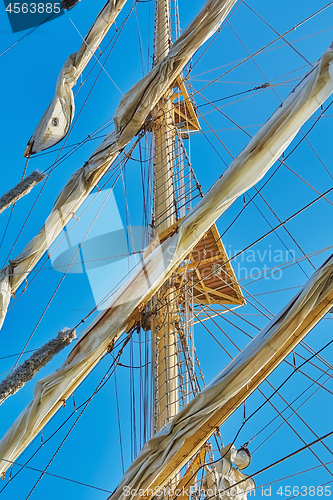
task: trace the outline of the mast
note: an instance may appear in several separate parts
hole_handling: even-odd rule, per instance
[[[177,319],[177,304],[175,300],[176,292],[172,278],[171,278],[152,299],[152,308],[157,311],[153,316],[151,328],[152,341],[153,383],[153,435],[163,428],[179,411],[177,390],[178,384],[177,349],[177,333],[175,326]],[[175,223],[174,206],[173,159],[173,142],[174,138],[172,116],[171,88],[170,88],[157,105],[153,111],[154,159],[154,237],[159,236]],[[169,51],[171,43],[170,14],[170,0],[156,0],[155,31],[155,46],[154,63],[156,64],[165,59]]]

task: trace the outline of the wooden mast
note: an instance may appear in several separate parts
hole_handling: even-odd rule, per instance
[[[153,433],[159,432],[179,411],[178,398],[177,333],[175,326],[177,319],[177,304],[175,300],[176,291],[171,278],[152,299],[152,306],[157,312],[153,316],[151,327],[152,338],[153,386]],[[175,223],[173,172],[173,144],[174,138],[172,112],[171,88],[170,88],[153,111],[154,158],[154,237],[159,236]],[[165,59],[169,51],[171,40],[170,17],[170,0],[156,0],[155,35],[155,49],[154,60],[155,64]]]

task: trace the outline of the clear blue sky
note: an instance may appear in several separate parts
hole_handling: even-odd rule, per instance
[[[267,79],[275,84],[273,88],[252,92],[217,103],[225,115],[208,106],[199,108],[205,118],[200,120],[202,132],[190,138],[190,154],[192,165],[205,193],[247,142],[255,133],[308,70],[332,42],[333,5],[286,37],[298,53],[281,39],[253,60],[242,65],[202,91],[205,98],[215,100],[262,85]],[[27,142],[52,98],[58,74],[67,57],[80,48],[81,38],[65,14],[37,30],[1,58],[1,195],[20,180],[25,163],[23,155]],[[232,263],[245,293],[256,297],[260,304],[250,297],[247,306],[238,312],[254,326],[230,315],[229,319],[252,336],[290,300],[311,273],[331,254],[331,249],[285,269],[281,273],[259,280],[247,278],[253,269],[276,266],[275,256],[282,255],[281,268],[292,259],[290,251],[298,258],[333,246],[331,225],[333,196],[331,194],[287,224],[288,233],[282,228],[254,247],[255,263],[248,252]],[[262,192],[264,199],[256,198],[255,205],[251,203],[223,238],[227,251],[233,255],[294,213],[333,185],[332,106],[287,161],[294,173],[282,166]],[[281,35],[328,3],[323,0],[269,0],[248,0],[248,4],[269,24],[260,19],[243,2],[200,59],[209,42],[195,56],[191,83],[197,92],[247,56],[246,48],[252,54],[277,37],[268,24]],[[50,467],[49,472],[112,491],[122,476],[114,381],[112,377],[90,404]],[[151,67],[152,43],[153,2],[140,2],[131,16],[105,66],[108,74],[102,73],[69,139],[70,145],[81,141],[112,117],[121,96]],[[62,276],[48,264],[9,311],[1,333],[1,352],[3,357],[20,352],[29,338]],[[54,336],[62,327],[76,325],[96,304],[87,274],[68,274],[38,326],[27,349],[35,349]],[[83,165],[102,139],[88,142],[53,171],[11,254],[11,259],[18,254],[42,226],[58,193],[73,172]],[[309,442],[315,439],[311,429],[320,436],[331,430],[332,396],[322,388],[298,411],[306,424],[294,415],[289,420],[304,441]],[[303,441],[285,424],[255,452],[249,474],[303,446]],[[107,493],[45,475],[32,494],[32,498],[52,500],[75,498],[94,500],[106,498]],[[207,383],[229,362],[229,358],[201,326],[195,331],[195,341]],[[5,262],[39,191],[36,187],[33,192],[17,203],[0,249],[1,266]],[[125,467],[130,465],[129,374],[127,368],[118,368],[117,373]],[[128,162],[126,173],[130,220],[133,225],[143,224],[139,163]],[[258,486],[320,464],[311,452],[307,451],[256,478]],[[30,382],[19,394],[9,399],[0,409],[1,435],[31,399],[34,382]],[[85,35],[104,2],[83,0],[68,14],[81,34]],[[4,500],[24,500],[40,475],[25,469],[0,494]],[[114,192],[119,211],[119,220],[115,218],[115,202],[107,204],[99,219],[114,231],[121,222],[126,225],[123,188],[120,182]],[[76,414],[38,453],[28,465],[43,470],[74,421]],[[278,498],[276,485],[316,486],[333,479],[323,466],[311,472],[275,484],[272,497]],[[277,414],[268,404],[244,427],[237,445],[250,440]],[[77,406],[89,397],[109,366],[110,360],[105,358],[76,392],[75,398]],[[317,350],[331,339],[331,318],[325,318],[305,340]],[[0,5],[0,53],[26,33],[12,34],[5,9]],[[280,392],[290,404],[310,383],[309,379],[297,373]],[[204,2],[199,0],[179,0],[182,28],[187,25]],[[242,421],[242,407],[222,428],[222,437],[225,444],[232,440]],[[70,401],[44,429],[44,441],[66,419],[74,407]],[[241,349],[248,343],[248,338],[223,318],[217,322]],[[76,117],[86,99],[99,70],[96,66],[76,97]],[[46,170],[56,158],[57,152],[30,159],[28,173],[35,169]],[[222,234],[244,205],[240,198],[217,223]],[[282,422],[280,417],[250,443],[253,452]],[[290,367],[282,366],[269,377],[274,388],[291,372]],[[214,324],[210,324],[211,330],[233,356],[238,352]],[[38,374],[39,379],[58,367],[68,353],[67,349]],[[323,462],[333,461],[332,454],[321,444],[313,448]],[[40,435],[17,461],[25,463],[40,443]],[[262,402],[263,397],[256,392],[247,403],[248,414]],[[0,359],[0,374],[13,367],[16,357]],[[10,215],[8,211],[0,216],[0,243]],[[316,379],[322,374],[316,367],[306,366],[305,373]],[[130,0],[116,22],[119,27],[133,5]],[[281,412],[287,404],[275,395],[271,401]],[[103,276],[103,287],[116,281],[115,276]],[[101,46],[102,51],[115,32],[113,27]],[[332,364],[332,349],[327,349],[322,355]],[[207,101],[197,93],[194,99],[199,106]],[[266,382],[261,389],[267,395],[273,391]],[[303,129],[305,133],[315,121],[310,119]],[[309,353],[299,346],[299,355],[308,357]],[[138,25],[142,42],[143,64],[141,59]],[[246,202],[254,193],[253,188],[245,197]],[[122,362],[130,362],[128,350]],[[82,77],[87,76],[92,66],[92,61]],[[288,151],[301,139],[300,133]],[[88,211],[83,222],[88,226]],[[332,382],[324,386],[332,390]],[[326,443],[332,449],[332,439]]]

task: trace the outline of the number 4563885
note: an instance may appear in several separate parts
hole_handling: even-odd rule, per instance
[[[287,497],[292,496],[308,496],[312,497],[314,496],[318,497],[325,496],[331,496],[331,486],[300,486],[302,487],[296,486],[292,487],[288,486],[280,487],[277,491],[278,495]]]
[[[21,3],[23,4],[17,3],[13,3],[13,8],[11,3],[6,7],[6,11],[10,13],[32,13],[30,14],[37,13],[53,13],[57,14],[61,11],[60,3],[45,3],[47,4],[41,3]]]

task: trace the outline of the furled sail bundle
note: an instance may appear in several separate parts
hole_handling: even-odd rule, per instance
[[[178,454],[185,458],[181,448],[190,437],[192,444],[196,439],[195,433],[203,428],[204,424],[211,421],[215,413],[219,412],[233,398],[245,388],[247,397],[249,393],[248,385],[251,379],[255,378],[265,364],[269,363],[283,352],[283,356],[278,361],[282,360],[293,348],[293,342],[299,342],[305,335],[330,309],[333,299],[333,256],[331,256],[312,276],[301,290],[282,310],[230,363],[210,385],[200,393],[182,410],[175,416],[172,422],[146,443],[137,457],[124,475],[115,493],[108,498],[112,500],[131,500],[140,495],[135,495],[135,491],[148,490],[146,494],[139,496],[145,500],[152,497],[155,485],[162,488],[164,484],[159,473],[164,469],[168,469],[171,476],[177,473],[180,468],[174,465],[174,457]],[[265,378],[277,366],[272,363],[265,374]],[[210,430],[211,434],[215,432],[217,426],[213,425]],[[210,436],[204,436],[205,440]]]
[[[20,255],[0,271],[0,328],[3,323],[11,296],[37,263],[44,253],[86,198],[90,192],[106,172],[119,153],[137,133],[144,122],[147,116],[166,91],[172,84],[194,53],[217,29],[237,0],[208,0],[203,8],[177,41],[173,45],[166,59],[157,65],[123,97],[117,110],[114,118],[116,129],[109,134],[84,165],[73,174],[59,195],[51,212],[40,232],[29,242]]]
[[[65,328],[59,332],[56,338],[52,339],[40,348],[35,351],[31,356],[20,365],[11,373],[0,382],[0,405],[10,396],[19,391],[28,381],[32,379],[39,370],[44,366],[58,353],[68,345],[76,338],[76,334],[75,330]]]
[[[45,174],[36,170],[30,174],[26,177],[21,180],[16,186],[0,197],[0,214],[20,199],[31,191],[33,187],[43,180],[45,178]]]
[[[74,97],[72,89],[80,76],[109,30],[126,2],[126,0],[109,0],[101,10],[78,51],[69,56],[60,73],[56,85],[56,92],[50,104],[29,141],[24,156],[28,156],[52,147],[63,139],[68,131],[74,115]],[[67,9],[73,7],[66,4],[63,8]]]
[[[137,306],[148,300],[159,288],[187,255],[213,223],[237,198],[260,180],[286,148],[301,126],[333,91],[333,75],[332,71],[333,51],[331,47],[322,57],[318,63],[275,112],[203,198],[179,224],[178,231],[167,239],[141,262],[133,276],[114,294],[106,309],[90,325],[63,365],[55,372],[37,383],[34,392],[33,400],[21,414],[0,442],[0,456],[14,461],[53,415],[103,356],[111,342],[127,327],[131,326],[131,315]],[[290,334],[304,319],[307,313],[331,292],[333,266],[332,259],[315,274],[303,291],[285,311],[278,316],[277,322],[267,329],[249,349],[257,350],[258,346],[262,346],[262,351],[255,358],[254,375],[262,360],[273,354],[269,346],[261,344],[270,338],[275,341],[275,332],[279,332],[283,343],[286,335]],[[238,357],[232,366],[238,369],[242,364],[243,358]],[[323,315],[331,303],[327,299],[322,309]],[[8,463],[2,462],[0,472],[6,470]],[[202,418],[206,411],[211,412],[207,405],[200,414]],[[212,401],[218,406],[222,403],[214,396]],[[245,367],[240,380],[244,381],[246,377]],[[229,376],[227,388],[231,390],[232,386]],[[191,407],[202,399],[195,398]],[[312,325],[322,317],[319,313]],[[250,362],[247,357],[244,367]],[[289,319],[292,326],[289,330]],[[206,398],[200,394],[199,398]]]

